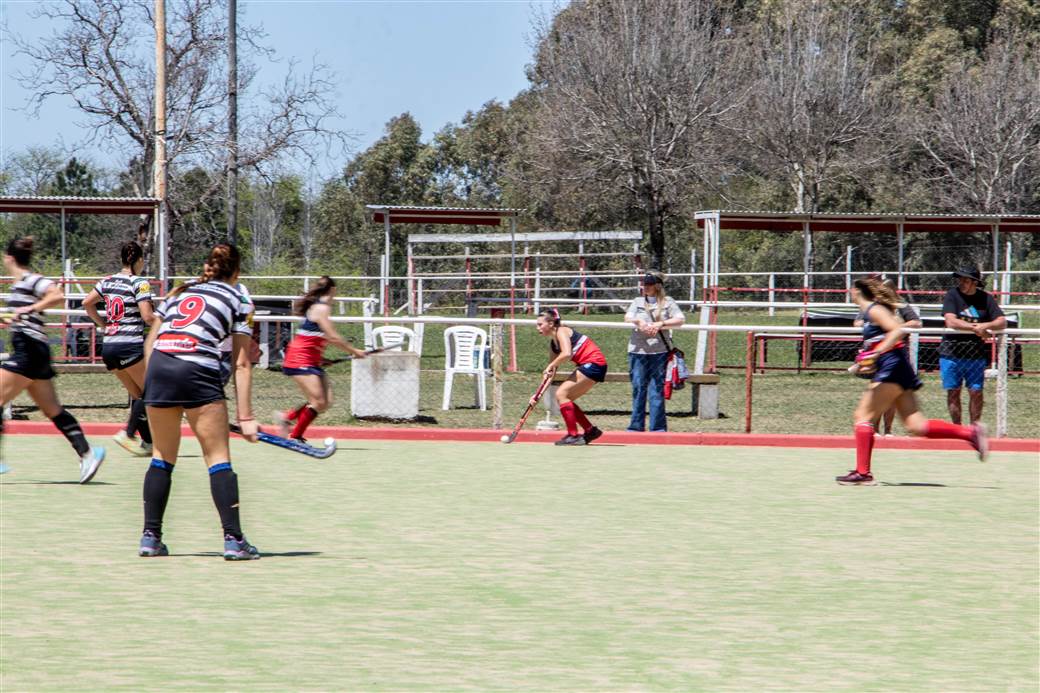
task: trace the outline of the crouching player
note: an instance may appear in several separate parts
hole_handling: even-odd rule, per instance
[[[856,279],[852,297],[862,310],[864,349],[857,357],[858,374],[871,380],[855,411],[856,469],[835,479],[841,485],[876,485],[870,469],[876,419],[893,405],[910,434],[932,438],[955,438],[964,440],[978,452],[979,458],[984,460],[987,454],[987,438],[985,428],[980,424],[967,427],[935,419],[925,420],[920,411],[915,393],[922,385],[910,362],[903,336],[902,325],[896,313],[900,300],[894,291],[877,278]]]
[[[604,381],[607,371],[607,362],[602,352],[592,339],[567,326],[562,325],[559,312],[555,309],[547,309],[536,319],[536,328],[542,336],[550,337],[550,361],[543,373],[544,377],[552,378],[560,366],[569,360],[576,364],[576,368],[567,380],[558,387],[556,395],[561,414],[567,426],[567,435],[557,441],[555,445],[584,445],[592,442],[602,435],[602,431],[591,423],[576,401],[598,383]],[[577,434],[579,423],[584,431],[582,435]]]
[[[324,350],[327,344],[332,344],[358,358],[365,358],[365,352],[354,347],[339,335],[330,319],[330,305],[335,294],[336,284],[329,276],[322,276],[316,283],[297,303],[295,313],[305,318],[286,349],[282,370],[284,374],[292,377],[308,401],[291,411],[275,413],[275,418],[280,428],[280,435],[303,441],[306,430],[318,415],[328,409],[332,401],[332,390],[326,374],[322,367]],[[289,432],[290,422],[293,426]]]
[[[168,556],[168,548],[162,541],[162,524],[180,444],[182,414],[186,417],[201,446],[209,474],[211,494],[223,527],[225,560],[248,560],[260,558],[258,550],[247,541],[240,526],[238,481],[230,462],[228,413],[220,370],[220,344],[228,335],[232,337],[237,419],[244,438],[256,443],[257,424],[252,414],[251,395],[252,367],[247,355],[251,337],[252,307],[235,288],[240,266],[239,252],[233,245],[221,244],[213,247],[199,281],[176,288],[157,311],[159,325],[150,333],[146,348],[148,359],[145,387],[145,399],[153,437],[154,455],[144,479],[144,530],[140,543],[139,556]]]

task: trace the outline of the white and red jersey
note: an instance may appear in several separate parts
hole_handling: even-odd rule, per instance
[[[250,300],[244,298],[236,288],[218,280],[191,284],[183,291],[167,299],[156,312],[163,321],[158,329],[154,349],[214,370],[220,370],[221,343],[230,336],[237,334],[252,336],[253,306]]]
[[[571,361],[578,365],[588,364],[601,365],[606,366],[607,362],[601,350],[592,339],[572,328],[570,337],[571,351]],[[560,354],[560,349],[555,338],[551,343],[551,348],[554,354]]]
[[[104,301],[106,326],[104,332],[104,344],[142,343],[148,327],[141,316],[139,303],[154,300],[149,282],[145,278],[130,274],[119,273],[107,277],[97,282],[94,289]]]
[[[320,367],[323,359],[323,352],[328,341],[321,327],[312,318],[311,313],[319,304],[315,304],[308,309],[303,321],[285,351],[285,356],[282,364],[284,368],[297,368]]]

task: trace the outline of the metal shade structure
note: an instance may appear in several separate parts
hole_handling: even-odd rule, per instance
[[[84,197],[62,196],[15,196],[13,197],[0,197],[0,213],[22,213],[55,214],[60,215],[61,233],[61,256],[63,270],[67,260],[65,221],[66,214],[121,215],[140,215],[152,217],[158,217],[161,200],[155,198],[133,197]],[[160,279],[165,279],[165,252],[160,252]],[[159,247],[165,249],[165,240],[160,227]]]
[[[375,204],[366,206],[366,214],[373,223],[382,223],[384,228],[384,257],[381,269],[381,299],[384,315],[389,315],[389,283],[391,259],[390,236],[393,224],[413,223],[421,224],[462,225],[501,227],[509,220],[512,245],[511,287],[515,287],[515,253],[516,218],[524,209],[463,208],[395,205]]]

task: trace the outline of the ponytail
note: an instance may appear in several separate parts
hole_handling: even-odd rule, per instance
[[[213,247],[205,263],[203,272],[194,284],[183,284],[170,292],[171,297],[175,296],[195,284],[213,281],[220,281],[227,282],[237,275],[240,269],[240,255],[238,250],[234,245],[223,243]]]
[[[295,314],[305,316],[310,307],[329,294],[336,287],[336,283],[331,277],[324,275],[318,279],[313,288],[312,288],[295,304]]]
[[[132,268],[133,264],[143,257],[143,251],[140,245],[135,241],[130,241],[121,246],[120,256],[123,266]]]
[[[20,237],[16,237],[11,239],[6,248],[6,254],[11,256],[20,267],[28,267],[31,261],[34,245],[34,240],[32,236]]]
[[[551,323],[555,327],[559,327],[561,322],[561,317],[557,308],[547,308],[540,313],[540,317]]]

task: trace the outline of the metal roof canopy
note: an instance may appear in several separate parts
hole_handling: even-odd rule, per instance
[[[61,247],[61,264],[63,273],[68,272],[65,214],[80,214],[145,215],[153,217],[157,216],[161,201],[156,198],[102,197],[50,196],[14,196],[12,197],[0,197],[0,213],[21,213],[60,214]],[[161,262],[160,276],[164,278],[165,274],[164,266]]]
[[[13,197],[0,197],[0,212],[9,213],[78,213],[83,214],[154,215],[161,201],[155,198],[103,197],[15,196]]]
[[[378,223],[385,223],[388,217],[391,224],[407,223],[461,225],[502,226],[504,219],[514,218],[524,211],[523,209],[463,208],[411,206],[387,205],[366,205],[367,213],[372,221]]]
[[[523,242],[595,241],[604,240],[630,240],[641,241],[643,235],[641,231],[572,231],[570,232],[529,232],[515,233],[515,241]],[[408,244],[439,243],[489,243],[512,242],[514,238],[514,234],[408,234]]]
[[[810,231],[897,233],[901,224],[903,232],[991,232],[996,225],[1001,231],[1040,232],[1040,215],[934,214],[917,214],[813,213],[725,210],[703,210],[695,213],[695,219],[698,227],[704,227],[705,219],[718,218],[720,227],[730,229],[784,231],[804,231],[807,223]]]

